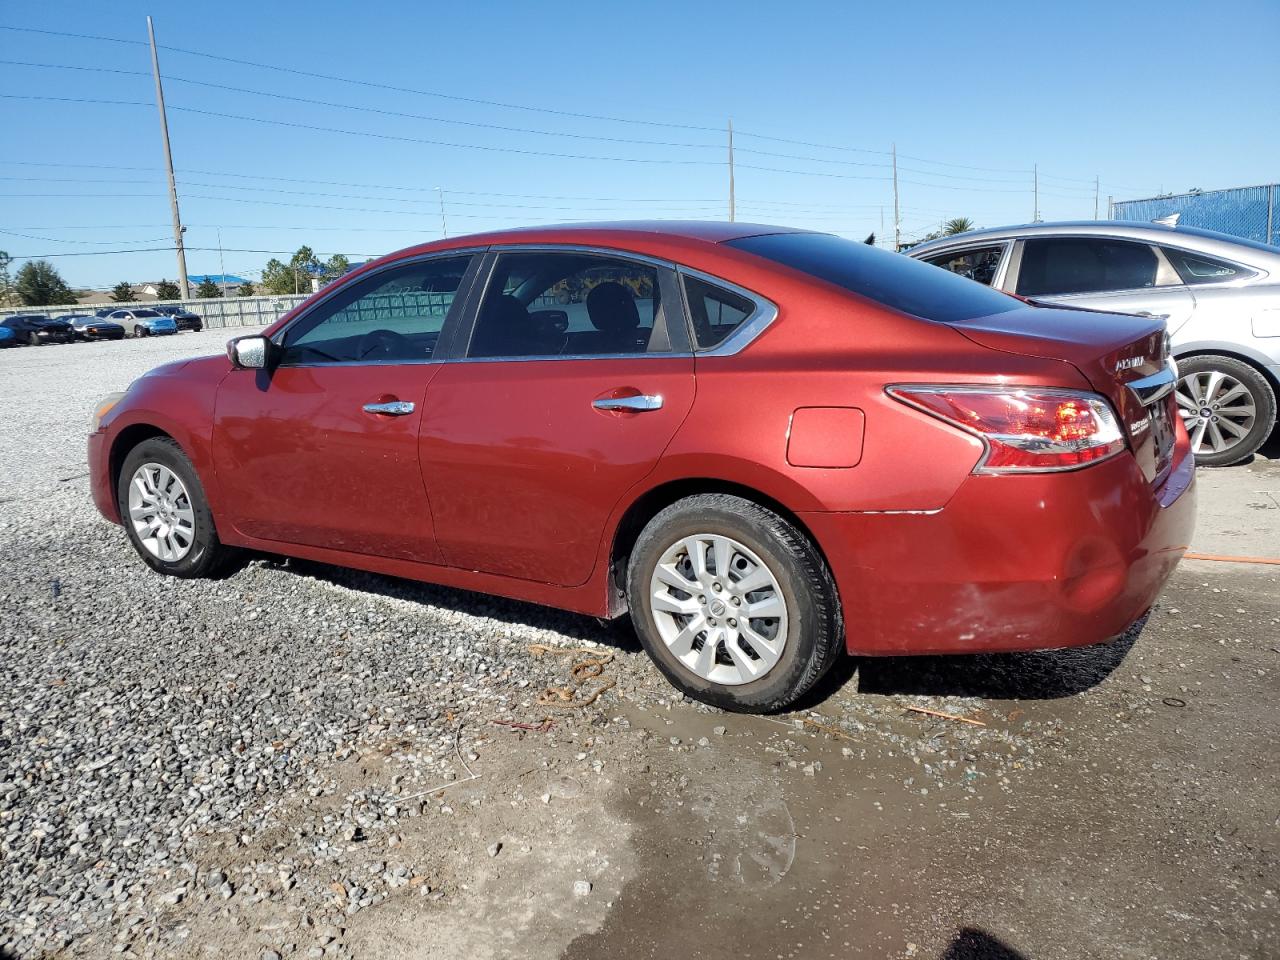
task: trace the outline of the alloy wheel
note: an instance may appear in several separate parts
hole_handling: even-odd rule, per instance
[[[1176,396],[1180,415],[1190,436],[1193,454],[1225,452],[1240,444],[1253,428],[1256,420],[1256,399],[1248,386],[1229,374],[1219,371],[1207,370],[1186,375],[1179,380]]]
[[[721,685],[739,685],[760,679],[779,663],[788,633],[788,605],[777,578],[761,558],[743,544],[720,534],[700,534],[680,539],[667,548],[656,565],[650,580],[650,607],[662,641],[683,666],[703,680]]]
[[[181,480],[170,468],[156,462],[147,462],[138,467],[130,481],[128,501],[130,521],[139,540],[145,549],[158,559],[168,563],[180,561],[190,552],[195,538],[195,514],[188,492]]]

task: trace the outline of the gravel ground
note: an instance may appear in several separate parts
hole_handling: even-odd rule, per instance
[[[554,611],[311,564],[256,558],[217,582],[180,582],[146,574],[120,530],[97,517],[84,482],[83,438],[93,401],[165,359],[222,349],[225,330],[166,339],[0,351],[0,957],[576,957],[701,955],[712,957],[1270,957],[1280,934],[1276,701],[1280,592],[1276,568],[1185,563],[1149,623],[1104,647],[1018,656],[848,661],[801,712],[782,718],[733,717],[682,700],[661,681],[624,631]],[[535,700],[547,684],[565,684],[570,658],[529,649],[532,644],[600,650],[615,686],[587,709],[549,713]],[[1280,470],[1262,460],[1244,471],[1214,473],[1214,495],[1263,502],[1280,486]],[[913,705],[980,720],[982,727],[907,711]]]

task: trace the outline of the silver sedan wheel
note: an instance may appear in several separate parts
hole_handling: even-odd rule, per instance
[[[787,604],[777,577],[755,553],[732,538],[715,534],[701,534],[680,539],[665,551],[653,572],[650,584],[650,607],[659,633],[671,654],[698,677],[716,684],[739,685],[760,679],[778,663],[786,642],[788,627]]]
[[[169,467],[150,461],[137,468],[130,481],[128,501],[130,521],[139,540],[148,552],[160,560],[171,563],[179,561],[190,552],[195,536],[195,516],[188,492],[179,477]]]
[[[1239,444],[1253,429],[1256,418],[1255,398],[1247,386],[1225,372],[1209,370],[1186,375],[1179,380],[1176,396],[1180,414],[1191,439],[1193,454],[1224,452]]]

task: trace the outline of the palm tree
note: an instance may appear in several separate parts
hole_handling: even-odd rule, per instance
[[[968,217],[957,217],[946,221],[943,225],[942,236],[952,236],[964,233],[973,230],[975,226],[974,222]]]

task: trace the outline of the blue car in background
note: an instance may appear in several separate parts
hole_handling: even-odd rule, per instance
[[[106,319],[121,325],[136,337],[171,335],[178,333],[178,326],[174,319],[150,308],[119,309],[110,313]]]
[[[19,345],[20,343],[14,331],[7,327],[0,326],[0,348]]]

